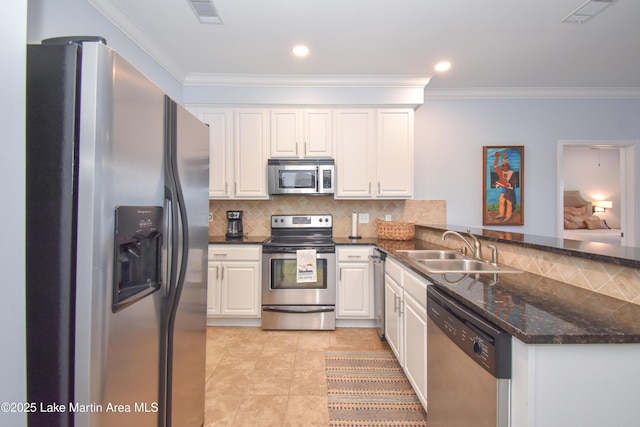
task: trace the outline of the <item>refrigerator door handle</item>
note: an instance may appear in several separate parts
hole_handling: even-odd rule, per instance
[[[164,408],[164,414],[166,418],[159,421],[161,427],[171,424],[172,412],[172,400],[171,396],[173,372],[173,339],[177,310],[186,276],[189,251],[189,240],[187,210],[178,172],[177,157],[177,108],[175,102],[165,95],[165,196],[170,206],[170,230],[166,230],[171,242],[168,257],[170,265],[166,302],[164,306],[164,322],[166,359],[162,362],[166,368],[162,370],[160,406]]]

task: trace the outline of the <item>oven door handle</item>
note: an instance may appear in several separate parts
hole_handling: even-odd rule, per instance
[[[266,311],[280,313],[295,313],[306,314],[327,312],[331,312],[335,311],[335,307],[333,306],[313,307],[306,309],[286,308],[270,306],[263,306],[263,311]]]

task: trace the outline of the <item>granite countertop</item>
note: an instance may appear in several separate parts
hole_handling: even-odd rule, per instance
[[[551,279],[526,272],[499,275],[497,284],[492,283],[494,276],[490,274],[483,275],[439,274],[430,274],[415,261],[397,252],[399,242],[412,247],[399,249],[449,249],[422,241],[396,242],[380,240],[377,245],[403,264],[424,277],[430,282],[482,317],[497,325],[526,344],[593,344],[640,343],[640,305],[623,301]]]
[[[401,254],[397,250],[428,249],[450,249],[419,240],[397,241],[373,238],[352,239],[333,236],[336,245],[367,245],[379,247],[407,267],[421,275],[427,280],[485,319],[497,325],[521,341],[528,344],[599,344],[640,343],[640,306],[558,281],[526,272],[500,275],[497,283],[493,283],[493,275],[466,275],[458,274],[436,275],[428,273],[415,261]],[[209,244],[262,244],[270,236],[248,236],[242,239],[230,239],[223,236],[209,236]]]

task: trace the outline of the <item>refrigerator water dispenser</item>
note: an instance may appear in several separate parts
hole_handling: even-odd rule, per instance
[[[113,285],[113,300],[112,309],[114,313],[152,293],[161,287],[162,277],[162,238],[163,208],[155,206],[117,206],[115,212],[115,243]]]

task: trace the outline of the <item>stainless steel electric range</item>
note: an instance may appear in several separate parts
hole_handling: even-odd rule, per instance
[[[333,239],[333,226],[332,215],[273,215],[271,219],[272,237],[263,244],[262,291],[262,328],[280,330],[335,330],[336,275],[335,264],[335,243]],[[315,281],[300,281],[298,265],[299,253],[303,250],[315,250]]]

